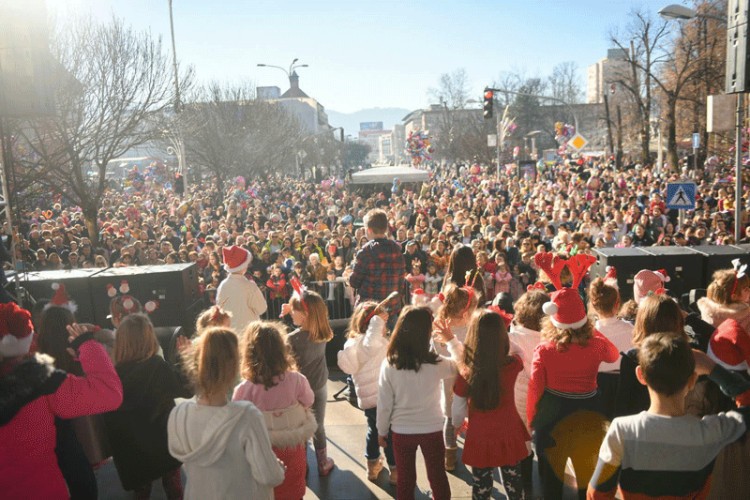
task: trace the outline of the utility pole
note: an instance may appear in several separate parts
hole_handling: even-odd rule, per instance
[[[603,93],[603,97],[605,108],[606,119],[607,125],[607,141],[609,154],[611,157],[614,153],[614,149],[612,130],[612,123],[610,113],[609,102],[607,92]]]

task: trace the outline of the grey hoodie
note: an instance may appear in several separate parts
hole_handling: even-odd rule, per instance
[[[232,402],[220,407],[200,405],[193,399],[176,406],[170,414],[168,424],[169,450],[172,455],[183,463],[188,480],[184,499],[214,499],[234,498],[273,499],[273,488],[284,480],[284,470],[276,458],[272,450],[263,415],[252,403],[244,401]]]

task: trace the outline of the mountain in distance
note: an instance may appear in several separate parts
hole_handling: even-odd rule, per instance
[[[391,130],[394,124],[401,124],[404,117],[411,112],[411,110],[400,108],[368,108],[349,113],[341,113],[330,109],[326,110],[329,120],[329,124],[333,127],[343,127],[346,135],[351,135],[357,137],[362,122],[383,122],[383,126],[385,130]]]

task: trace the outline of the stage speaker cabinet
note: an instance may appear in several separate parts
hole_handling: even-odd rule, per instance
[[[148,315],[155,327],[181,326],[189,332],[193,332],[195,319],[204,307],[198,284],[198,271],[196,263],[163,265],[110,268],[99,273],[91,278],[90,283],[97,323],[101,326],[111,326],[110,321],[106,318],[109,313],[109,305],[112,298],[108,293],[110,284],[118,295],[122,295],[121,289],[123,282],[127,282],[128,293],[140,301],[143,306],[150,301],[155,301],[158,307]]]
[[[740,259],[743,264],[750,264],[750,255],[747,250],[735,246],[725,245],[702,245],[689,247],[705,256],[704,257],[704,275],[703,280],[704,286],[701,288],[706,288],[712,281],[713,273],[721,269],[733,269],[732,260],[736,259]]]
[[[654,256],[654,260],[652,270],[665,269],[670,279],[665,285],[671,296],[678,298],[692,289],[704,288],[704,255],[694,250],[690,247],[672,246],[654,246],[642,248]]]
[[[750,51],[748,47],[748,0],[728,0],[727,33],[726,68],[726,94],[746,92],[750,89]]]
[[[620,295],[623,302],[633,298],[633,289],[634,277],[641,269],[651,269],[654,260],[654,256],[646,252],[641,247],[631,247],[627,248],[594,248],[594,254],[597,258],[597,262],[591,267],[590,274],[591,278],[602,277],[606,275],[606,267],[611,266],[617,270],[617,278]]]
[[[76,307],[75,317],[78,322],[85,323],[96,323],[96,315],[89,284],[91,277],[103,271],[100,267],[95,269],[57,270],[20,273],[19,278],[20,286],[25,288],[32,298],[36,301],[43,299],[52,299],[55,293],[52,285],[56,283],[63,284],[68,298],[75,303]]]

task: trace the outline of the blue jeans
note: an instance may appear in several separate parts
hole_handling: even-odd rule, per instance
[[[366,451],[365,455],[368,460],[377,460],[380,456],[380,448],[378,442],[378,433],[376,423],[377,408],[375,407],[364,410],[365,415],[367,419],[368,428],[366,438]],[[384,450],[386,458],[389,468],[395,466],[395,461],[392,444],[392,437],[390,431],[387,439],[388,445]]]

